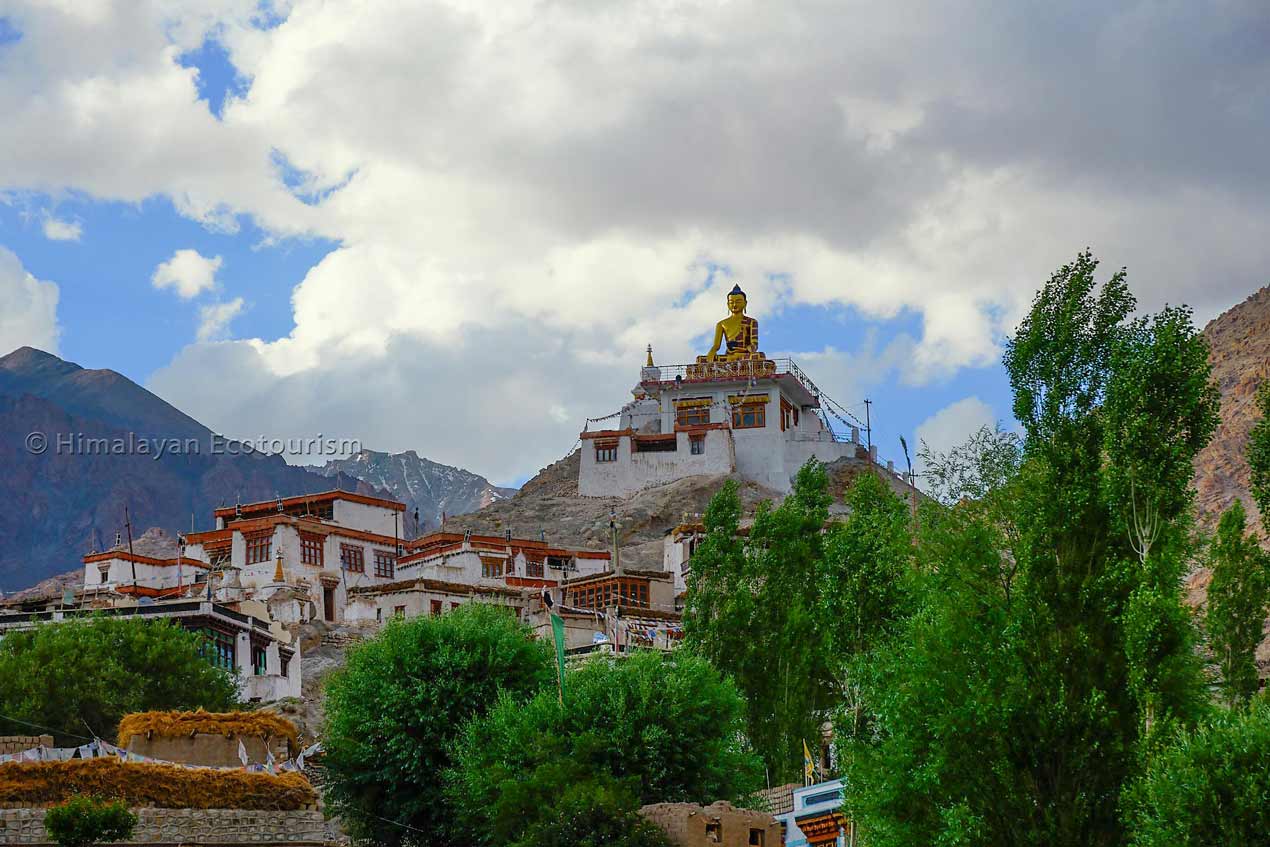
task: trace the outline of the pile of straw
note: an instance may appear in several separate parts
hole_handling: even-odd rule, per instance
[[[196,733],[215,734],[231,737],[287,738],[291,746],[297,745],[297,729],[291,722],[273,713],[265,712],[242,712],[212,713],[199,710],[192,712],[170,711],[154,711],[127,715],[120,722],[117,745],[126,748],[131,737],[155,735],[168,738],[187,737]]]

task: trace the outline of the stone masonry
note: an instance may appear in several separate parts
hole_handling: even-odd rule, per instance
[[[37,736],[0,736],[0,755],[15,753],[42,746],[52,748],[54,739],[52,735],[41,735]]]
[[[662,803],[643,806],[639,814],[663,831],[675,847],[752,847],[780,847],[782,840],[781,827],[771,814],[738,808],[725,801],[718,801],[706,807],[683,803]]]
[[[139,819],[131,844],[168,845],[320,845],[330,840],[322,815],[316,811],[264,811],[142,808],[134,810]],[[45,810],[30,808],[0,808],[0,845],[51,845],[43,824]]]

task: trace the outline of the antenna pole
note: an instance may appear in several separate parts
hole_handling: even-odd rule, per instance
[[[137,585],[135,562],[133,551],[132,535],[129,511],[127,505],[125,505],[125,527],[127,532],[128,550],[130,560],[132,583],[135,592]]]
[[[864,402],[866,414],[866,430],[867,446],[869,449],[871,454],[872,447],[871,432],[871,405],[872,401],[869,399],[865,399]]]

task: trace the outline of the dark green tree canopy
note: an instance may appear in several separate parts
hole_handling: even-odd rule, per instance
[[[128,713],[151,710],[189,710],[230,711],[237,703],[236,679],[201,656],[202,637],[169,621],[125,619],[102,616],[42,625],[31,631],[10,633],[0,640],[0,714],[53,729],[58,743],[80,743],[89,730],[102,737],[113,737],[121,718]],[[30,734],[29,725],[0,718],[0,734]]]
[[[515,841],[542,824],[559,795],[571,785],[590,785],[588,791],[627,797],[631,807],[656,802],[710,803],[718,799],[740,800],[762,786],[761,764],[742,745],[743,706],[735,687],[703,660],[683,652],[665,656],[649,650],[618,660],[595,658],[568,672],[564,706],[560,706],[554,688],[543,691],[525,704],[506,696],[484,717],[470,723],[458,745],[449,791],[471,843],[496,845]]]
[[[350,650],[346,667],[332,675],[326,686],[326,720],[323,735],[326,797],[357,836],[381,844],[444,843],[451,838],[453,812],[443,794],[443,774],[451,763],[451,743],[468,719],[482,714],[502,696],[525,699],[554,681],[549,648],[503,608],[469,603],[442,616],[391,621],[378,636]]]
[[[1270,560],[1252,535],[1246,532],[1246,517],[1241,500],[1237,500],[1222,516],[1208,558],[1213,577],[1208,588],[1205,624],[1209,647],[1220,672],[1221,685],[1227,702],[1233,705],[1248,701],[1257,691],[1258,679],[1255,652],[1262,639],[1263,625],[1270,610]]]

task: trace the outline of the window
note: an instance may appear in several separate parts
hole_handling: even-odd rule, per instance
[[[749,837],[748,844],[752,847],[764,847],[765,843],[765,833],[763,829],[751,828],[749,831]]]
[[[394,606],[393,615],[397,618],[404,618],[406,611],[406,605],[398,605]]]
[[[503,560],[496,558],[480,556],[481,566],[481,574],[482,578],[492,579],[501,578],[503,575]]]
[[[376,622],[382,622],[383,616],[383,609],[380,607],[376,607]]]
[[[697,406],[698,401],[686,401],[695,404],[690,406],[685,403],[676,406],[676,426],[685,426],[704,425],[710,423],[710,401],[706,400],[703,404]]]
[[[320,567],[324,566],[323,537],[319,535],[301,533],[301,560],[302,564]]]
[[[443,601],[436,599],[432,599],[430,602],[430,614],[433,616],[438,616],[442,614],[443,608]]]
[[[204,629],[199,632],[204,637],[199,649],[200,654],[211,661],[215,666],[232,671],[236,669],[236,639],[234,635],[210,629]]]
[[[747,403],[733,407],[733,429],[752,428],[761,428],[766,426],[765,419],[765,411],[766,407],[764,403]]]
[[[713,822],[707,822],[705,832],[707,843],[722,843],[722,827],[721,822],[715,821]]]
[[[677,448],[677,439],[673,435],[665,437],[644,437],[636,436],[633,442],[633,450],[638,453],[657,452],[675,452]]]
[[[252,661],[254,674],[258,676],[266,675],[267,671],[267,654],[265,648],[253,645],[252,650]]]
[[[272,531],[261,533],[256,533],[245,537],[246,545],[246,565],[269,561],[271,554]]]
[[[451,610],[458,609],[460,605],[460,603],[456,601],[451,601],[450,606]]]
[[[356,545],[341,544],[341,566],[349,572],[364,573],[365,569],[364,554],[364,548]]]
[[[526,577],[540,578],[544,577],[544,566],[542,560],[526,559]]]
[[[391,578],[394,577],[396,557],[391,551],[374,550],[374,557],[375,577],[382,577]]]
[[[617,458],[617,444],[607,444],[601,445],[597,444],[596,449],[596,463],[616,462]]]
[[[690,446],[690,453],[693,455],[703,455],[705,451],[705,440],[704,436],[698,435],[694,435],[689,438]]]

